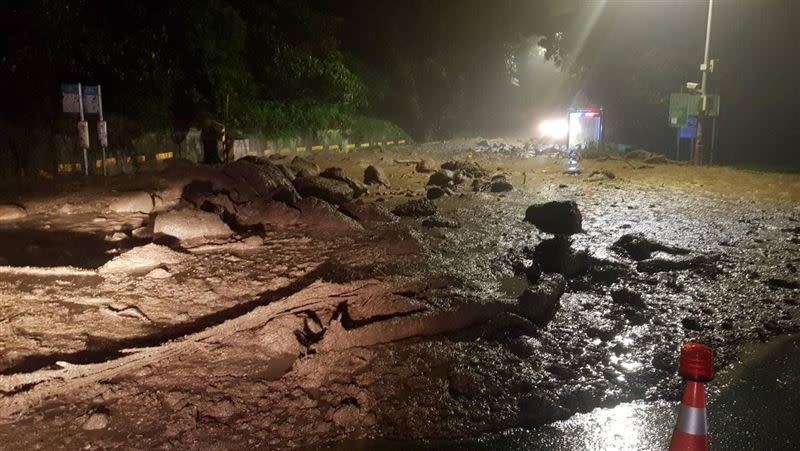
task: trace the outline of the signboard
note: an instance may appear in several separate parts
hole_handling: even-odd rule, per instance
[[[80,100],[79,93],[81,93],[83,98],[83,109],[85,114],[100,114],[102,107],[99,86],[81,86],[78,84],[61,84],[62,98],[62,108],[64,113],[80,113]]]
[[[679,131],[679,137],[682,139],[693,139],[697,138],[697,134],[698,118],[695,116],[689,116],[686,127],[681,127]]]
[[[678,128],[686,127],[690,116],[700,116],[702,108],[702,96],[698,94],[674,93],[670,95],[669,116],[669,127]],[[713,117],[719,116],[720,100],[720,95],[707,95],[707,110],[704,116]]]
[[[80,88],[78,84],[61,84],[62,98],[62,104],[63,112],[68,113],[80,113]]]
[[[99,114],[101,109],[100,98],[100,92],[98,86],[83,86],[82,92],[83,94],[83,98],[84,112],[88,114]]]

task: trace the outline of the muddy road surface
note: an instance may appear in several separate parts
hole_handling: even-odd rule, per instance
[[[565,175],[561,159],[464,141],[346,154],[291,155],[249,158],[211,169],[176,160],[157,176],[110,180],[107,185],[57,192],[7,193],[0,210],[0,434],[6,449],[274,449],[311,448],[366,439],[453,440],[524,428],[544,438],[549,424],[567,424],[601,408],[629,407],[631,414],[676,400],[682,387],[676,372],[679,345],[692,339],[714,347],[719,369],[735,361],[743,346],[797,331],[800,305],[800,177],[716,168],[692,168],[651,158],[583,160],[583,175]]]

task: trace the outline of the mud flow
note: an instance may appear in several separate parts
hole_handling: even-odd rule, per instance
[[[792,176],[682,166],[648,154],[632,160],[583,160],[581,175],[566,175],[560,158],[513,144],[472,140],[366,152],[248,157],[217,167],[176,161],[140,191],[78,192],[65,197],[15,199],[0,231],[0,439],[11,450],[97,448],[136,449],[313,449],[338,444],[339,448],[389,449],[396,439],[411,447],[424,442],[447,449],[478,449],[488,435],[508,445],[521,436],[569,448],[568,432],[603,417],[594,410],[607,407],[636,417],[673,405],[683,385],[676,373],[680,343],[697,340],[714,348],[718,370],[736,361],[743,346],[799,331],[800,179]],[[781,193],[759,188],[781,182]],[[653,426],[652,434],[669,433],[670,427]],[[43,432],[60,430],[58,438]]]

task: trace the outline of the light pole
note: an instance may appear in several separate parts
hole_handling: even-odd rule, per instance
[[[693,164],[703,164],[710,159],[705,158],[704,152],[703,125],[704,119],[708,104],[708,73],[710,69],[709,55],[713,7],[713,0],[709,0],[705,47],[703,64],[701,66],[701,71],[702,77],[700,91],[702,101],[702,105],[698,119],[697,138],[695,144],[693,159]]]

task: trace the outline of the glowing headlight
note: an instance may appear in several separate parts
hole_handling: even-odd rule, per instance
[[[544,137],[560,140],[566,138],[569,132],[569,125],[566,119],[555,119],[553,120],[548,120],[542,121],[539,125],[539,133]]]

